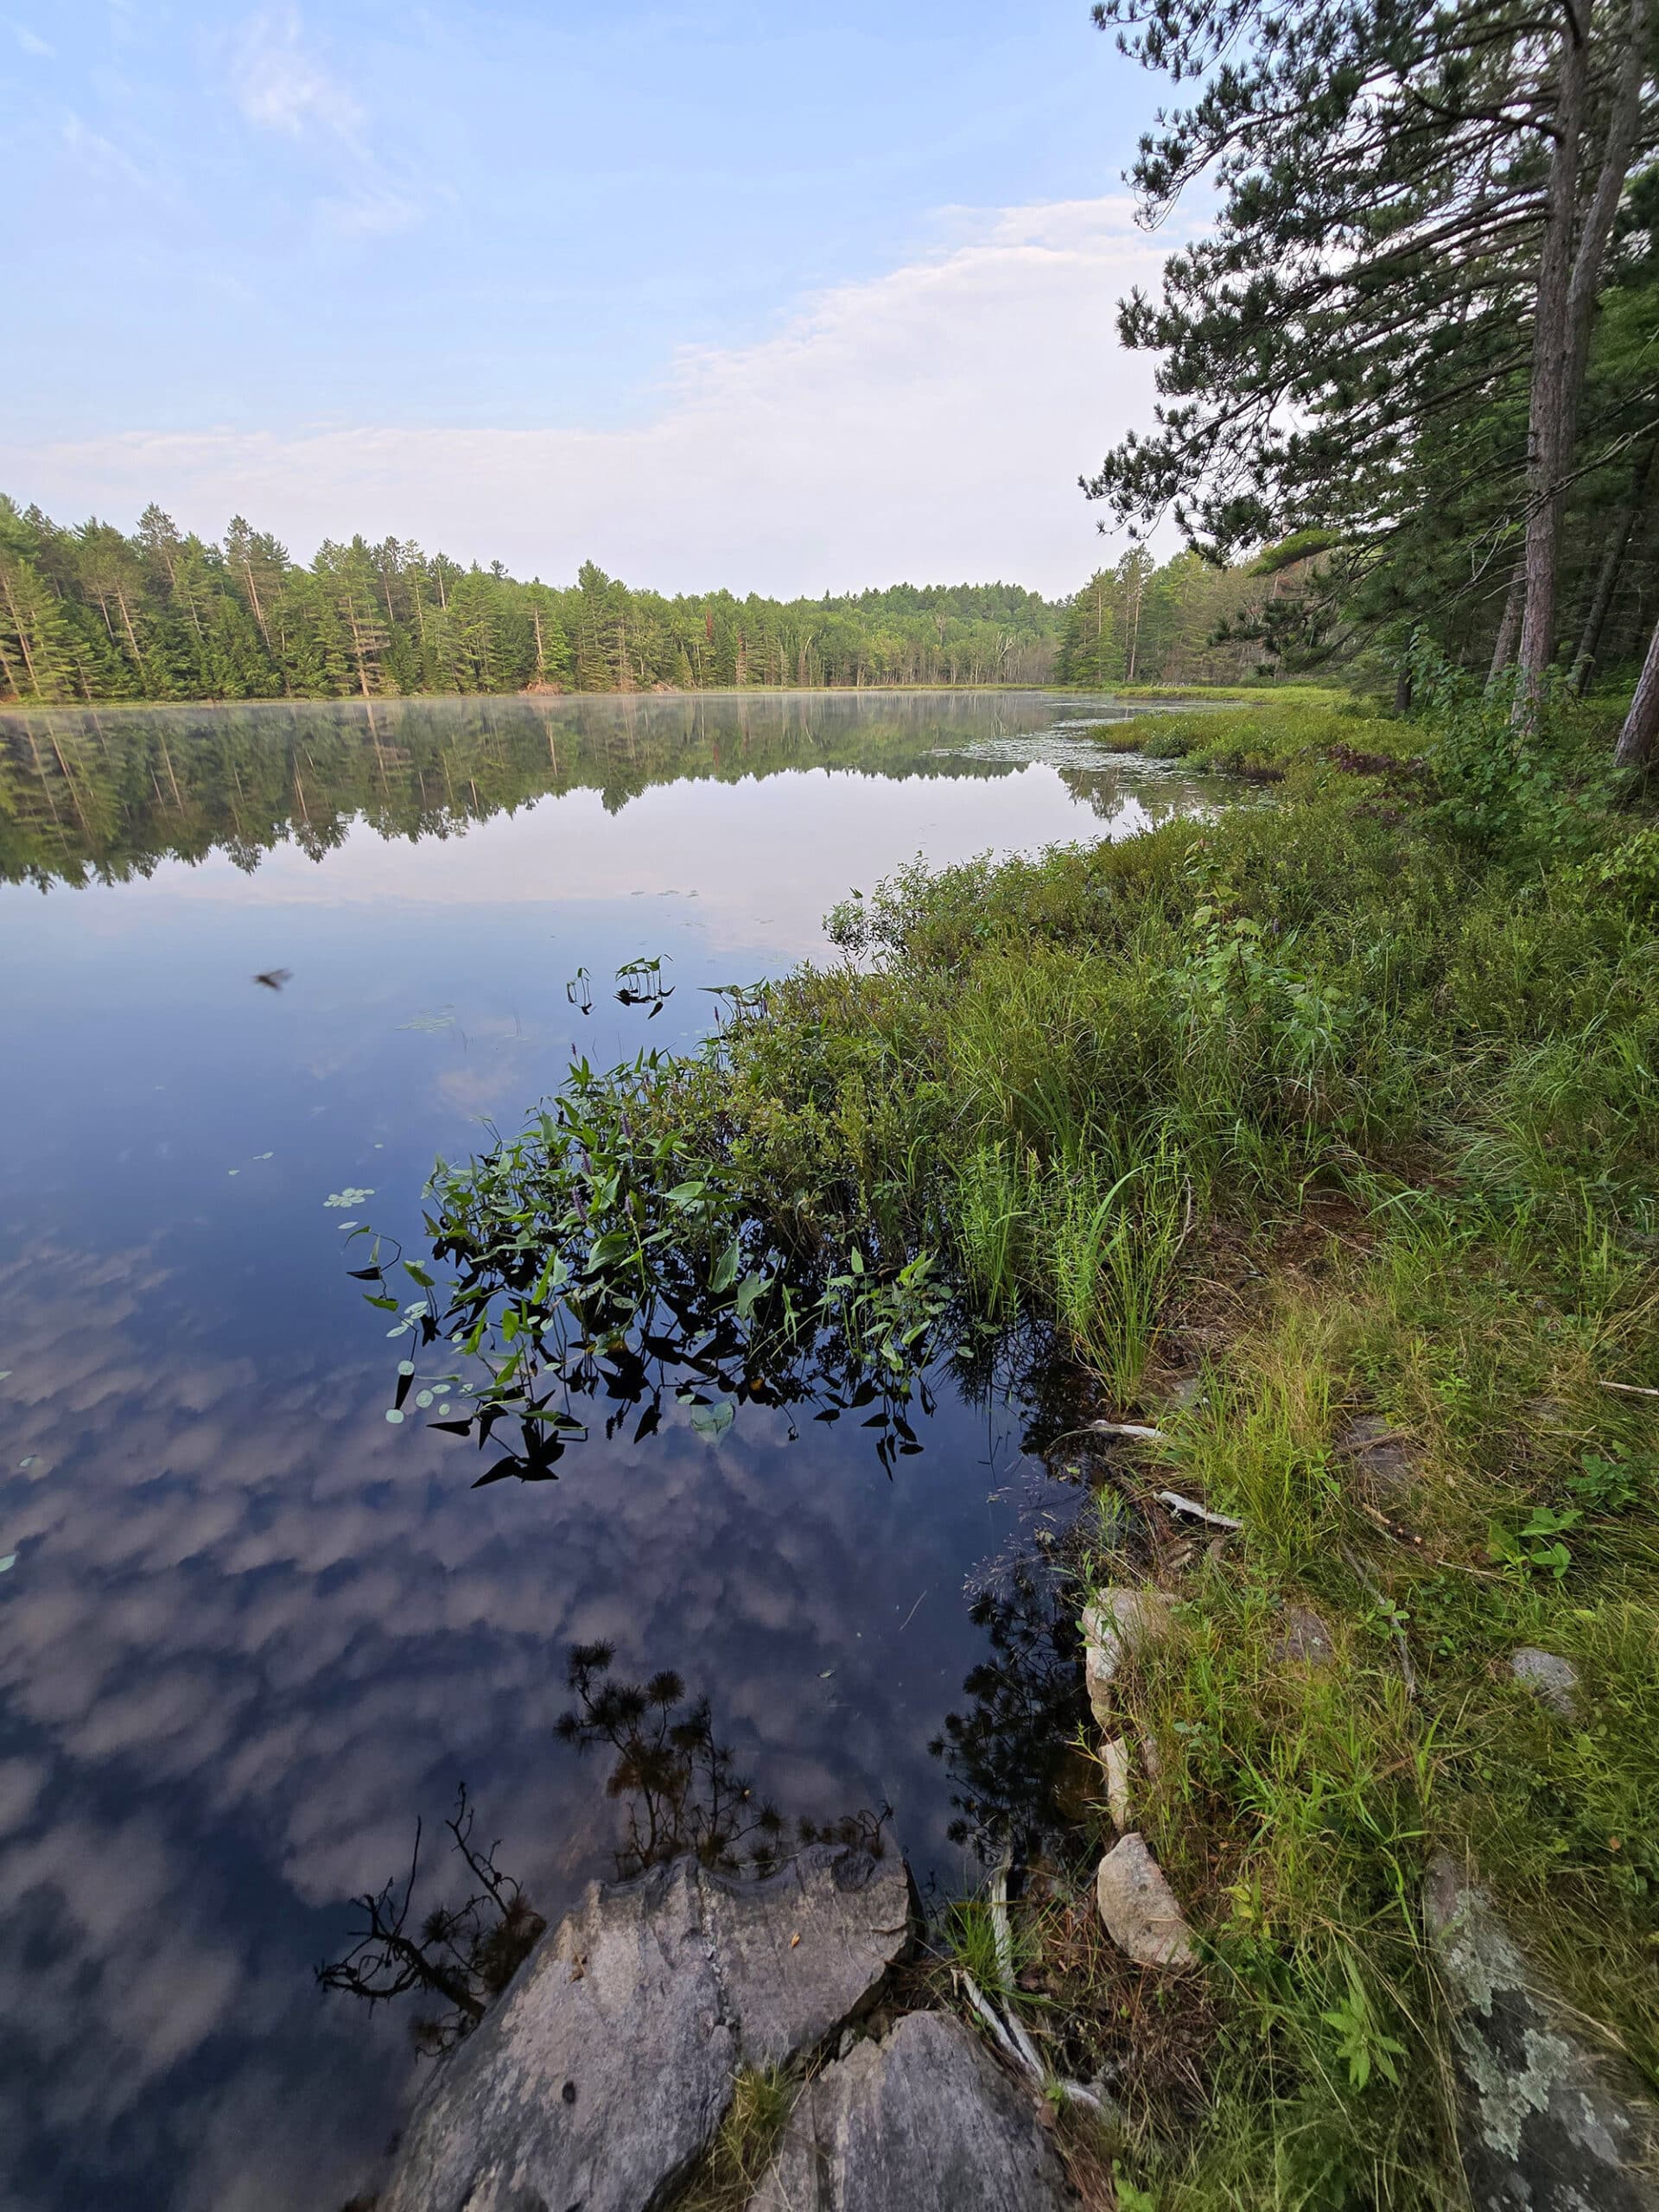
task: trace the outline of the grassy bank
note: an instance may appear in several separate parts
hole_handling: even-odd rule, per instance
[[[1418,1910],[1421,1868],[1436,1847],[1466,1853],[1582,2014],[1659,2079],[1659,1354],[1653,1267],[1659,1174],[1659,826],[1605,785],[1606,716],[1573,709],[1519,745],[1501,711],[1444,688],[1414,723],[1317,692],[1159,718],[1157,747],[1237,778],[1237,804],[1115,846],[905,877],[836,914],[845,963],[799,972],[734,1015],[705,1052],[579,1084],[514,1147],[440,1185],[435,1222],[479,1335],[566,1287],[588,1332],[620,1342],[642,1313],[715,1311],[738,1373],[756,1345],[817,1344],[828,1319],[880,1370],[1020,1316],[1052,1325],[1092,1409],[1156,1427],[1160,1440],[1098,1460],[1077,1589],[1151,1576],[1182,1602],[1176,1632],[1119,1679],[1127,1732],[1141,1745],[1135,1813],[1201,1939],[1203,1973],[1160,1980],[1127,1967],[1058,1874],[1025,1908],[1016,2004],[1074,2078],[1116,2081],[1122,2122],[1064,2121],[1094,2201],[1135,2207],[1452,2206],[1461,2200],[1446,2113],[1446,2030]],[[1579,1670],[1578,1715],[1560,1719],[1514,1679],[1509,1656],[1542,1645]],[[1149,1501],[1168,1485],[1243,1523],[1237,1536],[1185,1541]],[[1292,1606],[1318,1614],[1332,1656],[1306,1664],[1281,1645]],[[1098,1769],[1077,1860],[1111,1839]],[[501,1406],[524,1412],[522,1366],[502,1384]]]

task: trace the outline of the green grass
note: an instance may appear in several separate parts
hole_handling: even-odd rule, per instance
[[[1137,2003],[1141,2043],[1173,2055],[1128,2094],[1132,2185],[1172,2212],[1459,2204],[1446,2099],[1447,2033],[1417,1902],[1429,1853],[1464,1848],[1581,2012],[1659,2080],[1659,1401],[1604,1386],[1659,1386],[1653,1261],[1659,1213],[1659,832],[1608,786],[1608,707],[1554,714],[1524,745],[1478,696],[1444,687],[1416,724],[1312,690],[1159,719],[1159,741],[1202,767],[1281,780],[1213,815],[1085,851],[905,874],[833,918],[842,960],[797,972],[702,1052],[630,1076],[608,1108],[603,1178],[588,1158],[580,1235],[641,1265],[674,1189],[684,1247],[723,1281],[764,1248],[771,1268],[831,1283],[894,1360],[939,1326],[1027,1317],[1048,1325],[1097,1404],[1126,1415],[1155,1411],[1173,1375],[1179,1325],[1199,1319],[1211,1333],[1201,1396],[1158,1421],[1166,1441],[1103,1492],[1093,1580],[1111,1578],[1128,1496],[1170,1483],[1244,1522],[1241,1538],[1164,1557],[1181,1630],[1121,1678],[1124,1728],[1159,1753],[1137,1815],[1203,1939],[1201,1995],[1137,1998],[1072,1923],[1027,1932],[1053,1967],[1046,2019],[1074,2008],[1074,2071],[1104,2057]],[[1508,1656],[1529,1641],[1569,1656],[1584,1682],[1579,1720],[1556,1720],[1514,1682]],[[1341,1439],[1360,1413],[1384,1419],[1404,1441],[1404,1479],[1369,1491]],[[1335,1647],[1328,1667],[1288,1663],[1276,1643],[1291,1605],[1317,1609]],[[548,1123],[512,1185],[521,1239],[524,1173],[569,1178]],[[967,1909],[952,1939],[994,1980],[984,1926]]]
[[[743,2212],[761,2183],[791,2108],[798,2087],[776,2069],[745,2069],[736,2075],[730,2106],[710,2151],[683,2190],[673,2198],[675,2212]]]

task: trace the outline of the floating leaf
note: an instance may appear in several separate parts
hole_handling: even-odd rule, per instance
[[[734,1416],[734,1407],[728,1402],[720,1401],[710,1406],[696,1408],[691,1414],[691,1426],[696,1433],[711,1441],[718,1440],[731,1426]]]
[[[398,1363],[397,1371],[400,1376],[413,1376],[416,1371],[415,1363],[411,1361],[403,1361]]]
[[[25,1470],[37,1462],[38,1454],[30,1453],[20,1460],[18,1464],[20,1470]]]
[[[0,1573],[8,1572],[16,1563],[17,1555],[15,1552],[0,1558]]]
[[[387,1422],[395,1425],[403,1423],[405,1417],[402,1409],[392,1408],[385,1410],[385,1418]]]
[[[254,1156],[257,1160],[268,1160],[274,1157],[274,1153],[269,1150]]]
[[[424,1409],[429,1408],[434,1402],[434,1392],[429,1389],[424,1389],[416,1393],[415,1402],[418,1408]]]
[[[231,1176],[237,1176],[241,1172],[239,1168],[232,1168],[227,1171],[227,1174]]]
[[[341,1191],[329,1194],[323,1202],[326,1208],[344,1208],[356,1205],[376,1192],[372,1187],[347,1186]]]

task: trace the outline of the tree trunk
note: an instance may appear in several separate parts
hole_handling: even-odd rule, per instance
[[[1514,657],[1526,591],[1525,560],[1518,561],[1506,596],[1495,642],[1487,686],[1489,691],[1499,682]]]
[[[1640,771],[1647,767],[1652,758],[1656,735],[1659,731],[1659,624],[1656,624],[1644,663],[1616,749],[1615,766],[1620,770]]]
[[[1612,603],[1636,520],[1640,513],[1656,448],[1650,445],[1641,461],[1633,486],[1617,512],[1572,668],[1568,684],[1574,696],[1582,698],[1592,679],[1605,626]]]
[[[1546,204],[1545,226],[1537,275],[1528,440],[1527,505],[1523,558],[1525,592],[1514,714],[1517,724],[1530,721],[1535,713],[1541,680],[1554,651],[1558,550],[1565,435],[1574,409],[1569,388],[1574,346],[1569,306],[1573,278],[1573,231],[1587,64],[1586,34],[1570,7],[1564,6],[1559,79]]]
[[[1648,55],[1650,0],[1627,0],[1625,41],[1611,99],[1596,185],[1585,214],[1568,287],[1569,350],[1567,403],[1569,412],[1562,425],[1563,465],[1571,458],[1577,406],[1586,365],[1592,319],[1599,286],[1601,270],[1636,145]],[[1585,34],[1587,41],[1590,9],[1585,9]]]

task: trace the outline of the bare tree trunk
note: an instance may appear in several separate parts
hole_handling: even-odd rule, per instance
[[[1518,725],[1534,718],[1542,677],[1554,651],[1559,531],[1566,433],[1572,408],[1569,387],[1574,349],[1569,306],[1573,277],[1573,231],[1587,65],[1587,4],[1582,26],[1572,6],[1563,0],[1560,71],[1546,204],[1545,225],[1536,285],[1526,477],[1528,498],[1523,554],[1525,591],[1514,714]]]
[[[1569,687],[1575,696],[1582,698],[1592,677],[1604,628],[1611,606],[1636,520],[1642,508],[1656,448],[1649,445],[1640,463],[1635,482],[1616,515],[1571,671]]]
[[[1569,358],[1566,397],[1568,413],[1562,425],[1563,466],[1572,454],[1577,405],[1586,365],[1592,317],[1599,287],[1601,269],[1635,149],[1648,56],[1649,0],[1627,0],[1625,41],[1611,105],[1595,189],[1585,213],[1568,289]],[[1585,9],[1585,37],[1588,37],[1590,7]]]
[[[1656,624],[1643,665],[1616,749],[1615,766],[1622,770],[1637,771],[1644,769],[1652,760],[1656,734],[1659,733],[1659,624]]]
[[[1517,562],[1503,607],[1495,642],[1487,686],[1489,691],[1497,684],[1512,661],[1521,626],[1521,618],[1526,594],[1525,560]]]
[[[140,681],[147,683],[149,680],[142,653],[139,648],[124,588],[118,586],[116,594],[118,604],[123,615],[124,625]]]
[[[1526,609],[1519,654],[1521,674],[1515,709],[1517,722],[1531,718],[1541,678],[1554,653],[1560,527],[1565,480],[1576,442],[1578,412],[1603,264],[1636,143],[1647,59],[1650,0],[1627,0],[1624,41],[1594,189],[1586,208],[1574,252],[1572,241],[1579,149],[1586,88],[1588,39],[1593,0],[1586,0],[1580,12],[1566,4],[1555,143],[1552,152],[1545,239],[1540,263],[1529,440]]]
[[[264,613],[251,561],[245,555],[244,563],[245,575],[253,612],[267,651],[270,651],[270,638]]]

